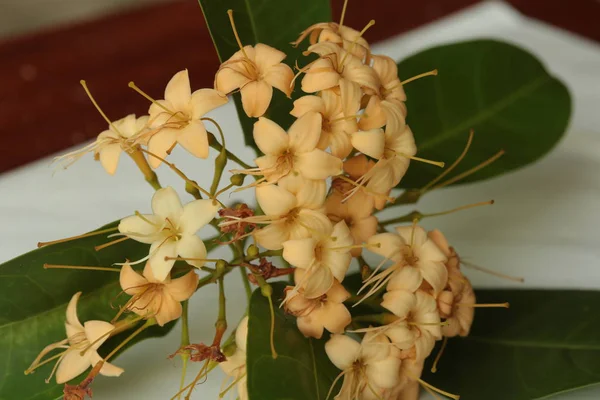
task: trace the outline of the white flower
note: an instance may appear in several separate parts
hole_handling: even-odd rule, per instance
[[[330,176],[339,174],[342,170],[342,164],[341,160],[317,148],[320,139],[322,118],[320,114],[315,112],[308,112],[296,120],[291,126],[287,134],[278,124],[262,116],[254,125],[254,139],[258,147],[265,155],[255,159],[260,171],[270,183],[275,183],[280,179],[290,174],[299,175],[306,179],[323,180]]]
[[[265,215],[253,217],[253,221],[262,222],[268,224],[261,229],[253,231],[253,236],[258,244],[267,249],[272,250],[282,249],[284,241],[292,239],[299,239],[306,238],[326,232],[330,229],[331,223],[322,211],[325,192],[321,193],[320,198],[314,199],[314,202],[306,202],[299,196],[279,186],[273,185],[262,185],[256,188],[256,198]]]
[[[202,240],[195,233],[212,220],[219,207],[217,203],[212,200],[196,200],[182,206],[179,197],[173,188],[167,187],[156,191],[152,199],[152,206],[153,214],[137,214],[122,219],[118,227],[122,234],[140,242],[150,244],[149,261],[155,278],[160,281],[164,281],[168,276],[177,256],[188,259],[187,263],[198,268],[205,264],[202,260],[207,256],[206,248]]]
[[[215,89],[222,93],[227,94],[237,89],[241,91],[243,109],[249,117],[260,117],[265,113],[270,104],[274,87],[283,92],[289,97],[291,95],[293,74],[292,69],[281,61],[287,56],[281,51],[259,42],[256,46],[244,46],[242,50],[237,51],[232,57],[221,65],[215,76]]]
[[[325,350],[329,358],[336,367],[343,371],[344,377],[342,388],[336,398],[342,400],[369,399],[376,399],[383,389],[391,389],[398,384],[401,361],[399,357],[399,350],[394,347],[384,335],[378,335],[371,333],[367,333],[360,344],[348,336],[335,334],[331,338],[325,345]]]
[[[58,348],[66,349],[58,359],[56,373],[56,380],[59,385],[75,378],[91,367],[95,366],[102,358],[97,351],[102,344],[108,339],[115,326],[105,321],[93,320],[81,324],[77,315],[77,304],[82,292],[78,292],[72,298],[67,307],[65,328],[68,339],[46,346],[27,371],[31,371],[38,367],[42,358],[51,351]],[[99,372],[103,376],[119,376],[123,373],[123,369],[109,363],[105,362]]]
[[[349,155],[352,151],[351,134],[358,130],[356,117],[344,117],[341,106],[340,96],[336,94],[333,90],[325,90],[320,92],[320,96],[310,95],[304,96],[296,100],[291,114],[298,118],[309,112],[317,112],[321,114],[322,119],[320,139],[316,147],[323,150],[329,148],[333,156],[343,159]]]
[[[350,294],[336,279],[333,284],[324,295],[314,299],[307,298],[304,294],[304,290],[296,291],[294,287],[288,286],[285,291],[286,296],[285,301],[285,308],[287,312],[297,317],[297,324],[300,331],[307,337],[321,338],[325,329],[332,333],[343,333],[344,329],[351,323],[351,316],[348,310],[342,303],[350,297]]]
[[[185,149],[196,157],[208,158],[209,146],[207,132],[201,119],[205,114],[227,102],[227,97],[223,96],[213,89],[201,89],[192,93],[187,69],[176,73],[166,86],[164,95],[165,99],[153,103],[149,109],[151,127],[156,128],[148,142],[148,151],[164,159],[170,152],[177,142]],[[150,156],[149,163],[154,168],[158,167],[162,161],[155,157]]]
[[[223,371],[237,382],[237,392],[239,400],[248,400],[246,361],[246,352],[248,328],[248,318],[247,316],[242,319],[237,328],[235,337],[236,349],[233,355],[227,357],[226,361],[219,363],[219,365]]]
[[[302,270],[302,277],[296,277],[296,284],[301,287],[306,298],[313,299],[324,295],[334,283],[334,278],[339,282],[343,281],[352,259],[350,252],[354,243],[354,239],[344,221],[340,221],[334,227],[330,223],[320,237],[314,234],[310,237],[290,240],[283,242],[283,258],[298,269],[296,271]]]

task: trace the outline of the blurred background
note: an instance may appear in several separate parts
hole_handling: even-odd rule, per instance
[[[4,144],[0,149],[0,173],[80,143],[93,137],[105,126],[77,83],[84,77],[109,115],[120,116],[124,109],[139,113],[146,112],[147,103],[140,96],[123,96],[128,82],[135,78],[149,93],[158,93],[173,72],[187,67],[195,78],[193,85],[197,87],[212,85],[212,77],[218,61],[196,0],[0,0],[0,136]],[[396,0],[352,0],[346,20],[350,26],[363,26],[371,17],[378,22],[368,33],[368,40],[375,42],[403,33],[482,2],[478,0],[422,0],[418,2],[404,2]],[[569,31],[596,42],[600,41],[600,0],[508,0],[511,6],[523,14]],[[341,0],[332,0],[334,15],[341,10]]]

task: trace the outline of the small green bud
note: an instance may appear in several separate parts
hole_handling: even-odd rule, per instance
[[[247,254],[248,256],[253,258],[258,256],[259,252],[259,251],[258,247],[253,244],[249,246],[247,250]]]
[[[235,174],[231,176],[230,179],[231,184],[235,185],[236,186],[242,186],[244,182],[245,178],[245,175],[243,174]]]

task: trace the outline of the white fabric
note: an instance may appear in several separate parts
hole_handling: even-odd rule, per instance
[[[474,38],[496,38],[521,45],[542,59],[548,68],[565,82],[573,95],[574,111],[568,133],[556,149],[539,163],[490,181],[428,194],[417,208],[422,211],[437,211],[488,199],[496,199],[496,205],[424,221],[427,228],[439,228],[464,257],[475,263],[506,273],[525,277],[527,283],[519,285],[474,271],[468,271],[476,287],[493,287],[600,288],[599,251],[597,229],[600,224],[600,180],[597,174],[600,169],[600,115],[600,80],[596,79],[600,66],[600,47],[590,41],[519,15],[508,6],[500,3],[484,3],[399,37],[393,38],[374,46],[374,52],[401,59],[419,50],[436,44]],[[52,173],[48,158],[0,176],[0,213],[3,223],[0,245],[0,262],[35,248],[35,243],[81,233],[138,210],[143,213],[149,213],[152,191],[130,160],[124,157],[115,177],[108,176],[88,155],[68,170]],[[145,397],[153,399],[169,398],[178,391],[180,361],[165,358],[179,347],[179,326],[166,338],[152,339],[127,351],[118,361],[126,372],[121,378],[100,378],[94,384],[95,398],[120,400]],[[236,121],[232,103],[210,114],[223,126],[230,147],[246,161],[254,158],[251,150],[243,149],[239,125]],[[210,186],[209,177],[201,170],[212,168],[213,150],[209,160],[195,159],[177,147],[172,158],[180,169],[187,171],[205,187]],[[191,318],[196,321],[213,321],[217,311],[210,306],[216,297],[216,287],[211,286],[200,291],[190,302]],[[235,326],[244,309],[245,295],[236,272],[228,281],[229,326]],[[222,376],[218,371],[205,383],[197,388],[196,398],[217,398]],[[210,342],[213,334],[213,323],[192,323],[191,342]],[[158,171],[163,185],[172,184],[187,202],[191,199],[183,191],[183,184],[169,169],[162,165]],[[596,399],[600,397],[600,388],[591,388],[555,397],[564,400]],[[189,367],[188,382],[197,373],[199,365]],[[200,231],[205,237],[212,234],[210,226]],[[232,200],[248,195],[233,194]],[[61,127],[46,127],[50,132]]]

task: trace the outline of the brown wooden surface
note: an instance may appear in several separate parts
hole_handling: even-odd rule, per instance
[[[160,97],[165,84],[173,73],[184,68],[189,68],[194,88],[211,86],[218,63],[204,20],[196,0],[182,1],[154,6],[54,30],[15,38],[0,44],[0,173],[79,143],[98,134],[106,125],[90,103],[79,84],[79,79],[86,79],[97,100],[111,118],[117,119],[131,112],[144,114],[149,103],[126,87],[131,79],[153,96]],[[368,31],[367,39],[373,42],[410,30],[478,2],[478,0],[423,0],[416,2],[393,0],[352,0],[345,21],[349,26],[362,27],[372,18],[378,23]],[[514,6],[526,14],[600,41],[600,3],[594,0],[553,1],[549,0],[510,0]],[[341,7],[342,0],[333,0],[332,5],[336,19]]]

